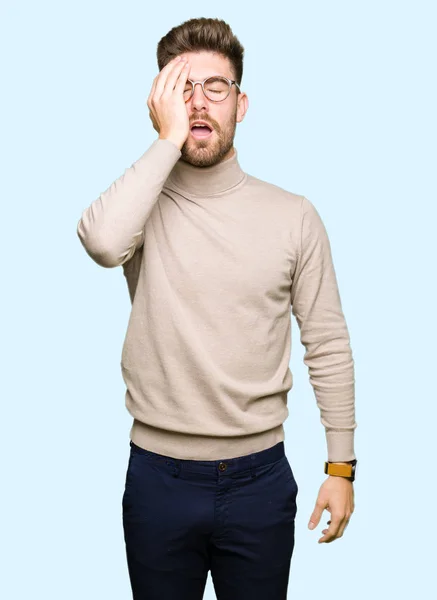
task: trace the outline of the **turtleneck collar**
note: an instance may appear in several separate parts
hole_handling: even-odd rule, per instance
[[[175,186],[189,194],[199,196],[210,196],[224,193],[240,183],[246,178],[246,174],[241,168],[238,161],[238,153],[234,146],[234,154],[224,161],[208,167],[198,167],[186,162],[180,158],[172,169],[168,179],[168,183],[173,183]]]

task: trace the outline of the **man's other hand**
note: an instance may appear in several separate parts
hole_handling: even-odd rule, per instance
[[[329,528],[323,530],[323,537],[318,540],[318,543],[329,543],[343,536],[344,531],[348,524],[351,516],[354,511],[354,493],[353,482],[343,477],[330,475],[321,486],[313,513],[312,513],[308,527],[313,530],[318,524],[325,509],[331,513],[331,520],[328,521]]]

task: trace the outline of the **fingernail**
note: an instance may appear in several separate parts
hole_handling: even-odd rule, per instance
[[[315,525],[313,522],[310,522],[309,525],[309,529],[314,529]]]

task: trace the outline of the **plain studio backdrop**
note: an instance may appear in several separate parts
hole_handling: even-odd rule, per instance
[[[81,245],[75,229],[83,210],[146,151],[157,135],[150,122],[146,100],[157,71],[156,44],[169,29],[192,17],[219,17],[228,22],[246,49],[242,85],[251,105],[234,138],[241,166],[247,173],[308,197],[321,214],[329,234],[344,312],[350,332],[356,372],[356,453],[358,460],[354,513],[343,537],[330,544],[317,544],[330,513],[326,511],[314,532],[306,527],[325,476],[326,441],[306,368],[296,320],[292,318],[292,371],[296,382],[288,397],[290,415],[285,423],[286,451],[299,486],[295,547],[291,565],[289,597],[295,599],[431,598],[434,593],[435,548],[436,360],[435,230],[437,193],[436,106],[437,11],[435,2],[356,1],[218,2],[212,5],[169,2],[76,0],[72,2],[3,2],[0,10],[1,92],[2,319],[1,454],[1,561],[0,596],[5,599],[119,600],[131,598],[123,538],[121,505],[132,419],[125,407],[120,358],[131,305],[121,268],[105,269],[94,263]],[[210,574],[204,599],[215,598]]]

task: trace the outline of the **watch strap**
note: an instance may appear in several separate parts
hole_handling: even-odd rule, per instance
[[[332,462],[326,461],[324,464],[324,470],[325,474],[344,477],[350,479],[352,482],[354,479],[355,471],[355,467],[357,460],[355,459],[347,464],[343,464]]]

